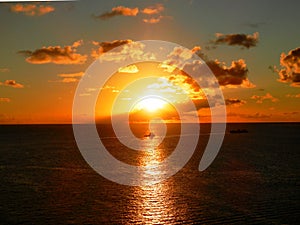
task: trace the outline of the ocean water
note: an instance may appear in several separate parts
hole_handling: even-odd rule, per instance
[[[71,125],[0,125],[0,224],[299,224],[300,216],[300,123],[265,123],[260,124],[228,124],[222,148],[212,165],[203,172],[198,172],[198,165],[210,133],[210,124],[201,124],[201,132],[197,149],[188,163],[177,174],[162,182],[151,186],[136,187],[117,184],[104,178],[95,172],[83,159],[76,145]],[[140,165],[162,160],[171,153],[179,138],[178,125],[170,125],[165,139],[161,146],[150,151],[137,152],[123,147],[107,124],[98,127],[101,138],[113,156],[129,164]],[[147,128],[142,125],[132,128],[135,134],[142,138]],[[247,129],[250,133],[230,134],[230,129]]]

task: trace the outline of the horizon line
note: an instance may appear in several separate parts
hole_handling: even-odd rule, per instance
[[[286,123],[300,123],[300,121],[237,121],[235,122],[224,122],[227,124],[267,124]],[[72,123],[0,123],[0,126],[19,125],[72,125],[74,124]],[[73,125],[92,125],[93,123],[76,123]],[[96,125],[108,125],[112,123],[110,123],[94,123]],[[198,124],[213,124],[210,122],[201,122]],[[166,124],[181,124],[178,122],[174,122],[170,123],[166,122]],[[135,124],[148,124],[146,123],[132,123]],[[223,122],[215,122],[215,124],[218,124]]]

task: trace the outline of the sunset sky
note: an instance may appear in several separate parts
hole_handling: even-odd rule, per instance
[[[205,61],[217,78],[222,89],[227,106],[227,121],[232,122],[252,122],[291,121],[300,122],[300,28],[300,3],[296,1],[253,1],[227,0],[223,1],[213,0],[200,1],[185,0],[143,1],[139,0],[105,1],[82,0],[74,2],[6,3],[0,3],[0,25],[1,29],[0,42],[0,124],[39,123],[71,123],[73,97],[79,80],[91,63],[99,56],[117,46],[143,40],[161,40],[176,43],[196,53]],[[191,86],[191,95],[198,95],[189,80],[171,74],[167,75],[157,71],[156,76],[166,75],[167,79]],[[114,78],[114,84],[103,87],[102,95],[113,96],[118,94],[118,78]],[[129,71],[119,71],[119,73],[134,73],[136,77],[144,71],[141,65],[133,65]],[[197,108],[200,114],[207,115],[207,106]]]

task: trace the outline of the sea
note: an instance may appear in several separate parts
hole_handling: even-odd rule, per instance
[[[228,123],[226,129],[224,140],[218,155],[206,170],[199,172],[198,167],[210,134],[211,124],[201,124],[198,144],[191,158],[179,172],[167,179],[153,185],[135,186],[123,185],[105,178],[92,169],[84,159],[77,146],[71,125],[0,125],[0,224],[157,224],[300,224],[300,123]],[[180,138],[180,125],[172,124],[167,127],[168,131],[161,144],[147,151],[134,151],[123,146],[112,131],[111,126],[106,124],[97,126],[99,136],[111,155],[120,160],[133,165],[144,165],[154,160],[161,161],[173,152]],[[150,138],[145,136],[145,125],[139,124],[131,128],[138,138]],[[231,133],[230,130],[246,129],[249,133]]]

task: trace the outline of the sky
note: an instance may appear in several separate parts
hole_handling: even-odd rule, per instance
[[[134,0],[110,1],[78,0],[80,1],[25,3],[0,3],[0,25],[1,29],[0,42],[0,124],[45,123],[71,123],[73,98],[79,81],[85,72],[95,60],[115,47],[133,43],[142,40],[161,40],[175,43],[188,49],[202,58],[207,64],[218,80],[226,102],[228,122],[300,122],[300,28],[300,15],[298,11],[300,5],[299,1],[260,1],[226,0],[222,1],[212,0],[173,0],[151,1]],[[156,82],[168,82],[189,88],[189,94],[193,98],[200,117],[208,115],[209,108],[201,102],[201,93],[183,73],[167,74],[162,71],[156,73]],[[118,70],[113,83],[102,88],[101,96],[116,96],[120,91],[118,86]],[[141,65],[137,65],[138,71],[144,71]],[[103,112],[96,112],[100,117]],[[139,72],[135,76],[139,76]]]

